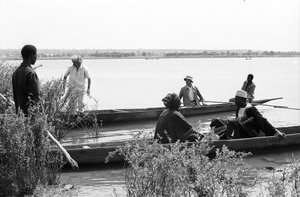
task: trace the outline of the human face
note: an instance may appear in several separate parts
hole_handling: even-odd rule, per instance
[[[188,85],[190,88],[192,84],[191,80],[187,79],[185,80],[187,85]]]
[[[247,80],[248,82],[252,82],[252,77],[248,75]]]
[[[77,62],[73,62],[73,65],[77,68],[79,68],[81,64],[81,62],[75,61]]]
[[[31,57],[31,63],[33,66],[36,62],[38,56],[36,55],[38,54],[32,54]]]
[[[241,107],[245,107],[246,105],[246,99],[245,98],[237,97],[236,95],[235,100],[235,102],[236,106]]]

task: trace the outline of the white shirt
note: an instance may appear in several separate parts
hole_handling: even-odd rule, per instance
[[[237,118],[239,121],[242,120],[243,117],[246,117],[246,109],[252,106],[250,103],[247,103],[246,107],[242,108],[239,109],[238,116]]]
[[[85,89],[85,79],[88,78],[86,79],[90,78],[89,73],[86,67],[85,67],[82,63],[78,69],[74,66],[73,65],[69,66],[64,76],[67,77],[69,75],[70,75],[69,80],[69,84],[70,86],[82,89]]]
[[[188,90],[188,96],[190,101],[194,101],[195,100],[192,86],[191,87],[187,86]]]

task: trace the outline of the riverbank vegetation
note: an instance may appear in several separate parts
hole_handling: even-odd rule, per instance
[[[208,154],[211,149],[210,143],[212,138],[208,135],[206,141],[201,143],[181,143],[177,142],[173,144],[160,144],[141,133],[133,137],[132,141],[127,142],[125,146],[118,149],[110,154],[107,161],[116,154],[122,155],[128,165],[124,169],[125,189],[128,196],[137,196],[141,197],[156,196],[171,196],[232,197],[250,196],[271,197],[288,196],[295,197],[299,197],[300,191],[300,169],[299,160],[288,161],[281,170],[272,169],[274,175],[266,177],[261,175],[263,169],[256,169],[248,165],[244,161],[245,157],[249,156],[249,153],[245,153],[228,150],[225,146],[221,149],[217,149],[215,155]]]
[[[32,107],[28,116],[25,116],[22,112],[15,114],[15,108],[12,97],[12,84],[11,80],[13,72],[17,67],[6,63],[0,63],[0,76],[2,80],[0,87],[1,98],[0,107],[1,114],[0,121],[0,196],[15,196],[34,195],[38,192],[44,191],[42,188],[54,185],[59,187],[60,181],[60,173],[63,166],[66,162],[61,152],[49,138],[49,134],[59,141],[63,138],[66,132],[71,128],[77,126],[82,120],[84,116],[74,119],[71,113],[74,101],[72,96],[72,89],[65,94],[65,86],[62,79],[57,79],[41,82],[40,93],[41,100],[39,104]]]
[[[265,57],[300,57],[300,52],[292,51],[270,51],[248,50],[204,50],[172,49],[111,49],[74,49],[70,50],[66,49],[62,50],[58,49],[39,49],[38,51],[39,59],[70,59],[71,56],[75,54],[80,54],[83,58],[88,59],[107,59],[105,58],[114,59],[125,58],[134,59],[138,58],[147,59],[172,58],[226,58]],[[0,54],[2,58],[8,60],[17,59],[21,59],[20,49],[1,49]]]

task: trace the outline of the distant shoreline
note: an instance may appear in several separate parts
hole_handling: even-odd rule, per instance
[[[83,59],[141,59],[150,60],[169,59],[174,59],[179,58],[177,59],[184,58],[196,58],[194,59],[203,58],[243,58],[249,60],[256,58],[283,58],[296,57],[300,57],[300,55],[284,55],[282,56],[278,55],[274,56],[275,55],[271,56],[177,56],[161,57],[157,56],[153,57],[141,57],[143,56],[137,57],[94,57],[86,56],[88,57],[83,56]],[[68,60],[72,57],[40,57],[37,59],[42,60]],[[11,57],[6,58],[0,57],[0,60],[3,61],[7,60],[9,61],[18,60],[22,60],[22,58],[9,58]]]

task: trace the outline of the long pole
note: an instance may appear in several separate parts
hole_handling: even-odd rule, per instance
[[[47,133],[50,138],[58,147],[63,153],[65,156],[68,162],[69,162],[73,169],[79,169],[78,163],[72,158],[66,150],[61,144],[58,140],[56,140],[52,134],[48,131],[47,132]],[[7,102],[11,105],[14,106],[14,103],[6,98],[0,93],[0,97],[2,101]]]
[[[258,105],[271,107],[278,108],[288,109],[295,110],[300,110],[299,108],[291,108],[287,106],[273,105],[266,104],[260,103],[251,102],[250,104],[254,105]],[[234,104],[234,102],[230,102],[216,101],[205,101],[211,103],[227,104]]]

